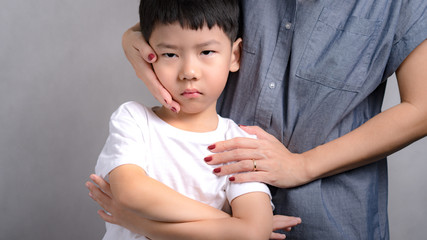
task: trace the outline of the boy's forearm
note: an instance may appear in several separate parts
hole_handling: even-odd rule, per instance
[[[109,178],[113,197],[119,204],[128,209],[131,210],[145,218],[151,220],[163,222],[185,222],[206,219],[222,218],[230,216],[228,214],[210,206],[184,196],[163,184],[147,176],[142,168],[138,166],[129,164],[118,167],[111,172]]]
[[[244,224],[240,219],[231,217],[227,218],[219,219],[203,220],[191,222],[177,223],[161,222],[145,219],[135,213],[130,213],[135,215],[132,221],[122,226],[133,232],[150,238],[154,240],[166,239],[177,240],[181,239],[186,240],[196,239],[215,240],[219,239],[224,240],[231,239],[229,240],[242,239],[254,239],[259,240],[263,238],[257,238],[253,233],[257,228],[251,228]]]
[[[144,233],[149,237],[153,239],[219,239],[224,240],[228,239],[232,240],[237,239],[252,239],[257,240],[264,239],[268,239],[272,231],[272,222],[273,218],[269,195],[261,192],[253,192],[241,196],[232,201],[233,217],[218,219],[213,219],[190,222],[182,223],[163,223],[151,221],[148,226],[143,226],[148,230]]]
[[[248,240],[252,239],[257,240],[268,239],[268,235],[266,238],[260,238],[255,234],[256,228],[251,228],[242,222],[242,220],[231,217],[226,219],[204,220],[192,222],[180,223],[168,223],[152,222],[147,232],[146,236],[154,240],[164,239],[183,240],[190,240],[192,239],[197,240],[201,239],[208,240],[228,240],[243,239]]]
[[[110,173],[110,183],[113,199],[130,210],[122,213],[120,225],[134,232],[148,237],[152,239],[263,239],[266,234],[272,232],[272,212],[268,195],[264,193],[248,193],[236,198],[231,204],[233,211],[233,217],[219,210],[194,200],[189,199],[167,187],[159,182],[149,178],[145,174],[142,169],[134,165],[124,165],[117,168]],[[138,187],[140,185],[146,187]]]

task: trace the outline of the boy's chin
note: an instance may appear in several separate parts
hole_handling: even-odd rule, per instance
[[[207,107],[206,105],[198,104],[181,104],[180,107],[181,107],[180,112],[187,114],[191,114],[192,115],[209,113],[216,114],[216,109],[211,107]]]

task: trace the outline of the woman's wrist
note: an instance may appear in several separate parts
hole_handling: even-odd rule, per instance
[[[300,158],[301,165],[300,176],[301,185],[314,181],[322,177],[322,167],[317,165],[318,161],[314,160],[316,159],[316,155],[320,153],[318,147],[317,147],[310,150],[300,154],[298,154]]]

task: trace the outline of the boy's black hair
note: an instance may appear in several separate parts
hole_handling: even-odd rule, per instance
[[[176,22],[180,23],[181,27],[196,30],[203,28],[206,24],[209,29],[216,25],[223,30],[233,43],[235,41],[238,35],[240,11],[238,0],[141,0],[139,8],[141,31],[147,43],[156,24],[171,24]]]

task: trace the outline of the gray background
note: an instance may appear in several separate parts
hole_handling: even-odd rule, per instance
[[[40,0],[36,1],[22,0],[1,0],[0,5],[0,239],[100,239],[105,227],[96,213],[97,207],[88,196],[84,183],[93,170],[97,157],[106,139],[109,115],[122,103],[129,100],[136,100],[151,105],[156,104],[125,58],[121,48],[121,36],[125,29],[137,22],[137,12],[138,0],[117,1],[109,0]],[[390,157],[390,226],[392,239],[423,239],[427,224],[427,211],[425,207],[427,200],[426,182],[427,178],[423,173],[426,169],[427,140],[423,139]],[[394,78],[390,80],[385,106],[389,107],[399,101]]]

